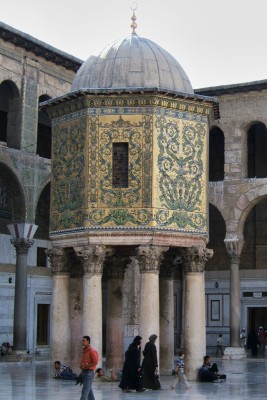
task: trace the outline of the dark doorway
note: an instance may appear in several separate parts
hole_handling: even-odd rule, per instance
[[[252,307],[248,308],[248,332],[257,332],[260,325],[261,326],[266,330],[267,328],[267,307]]]
[[[49,329],[50,309],[50,305],[48,304],[38,304],[37,309],[37,346],[41,346],[48,345],[49,343]]]

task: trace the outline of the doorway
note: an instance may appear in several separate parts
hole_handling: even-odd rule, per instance
[[[49,345],[49,329],[50,309],[50,305],[48,304],[38,304],[37,307],[37,333],[36,342],[37,346],[44,346]]]
[[[260,325],[261,326],[266,330],[267,330],[267,307],[249,307],[248,310],[248,332],[257,332]]]

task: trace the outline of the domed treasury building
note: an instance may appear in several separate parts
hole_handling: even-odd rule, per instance
[[[204,270],[207,260],[212,257],[213,251],[208,249],[208,205],[207,194],[208,176],[207,169],[209,122],[218,111],[216,98],[195,94],[186,74],[180,65],[170,54],[153,42],[137,35],[133,18],[131,35],[108,46],[97,57],[91,56],[82,65],[76,75],[69,93],[41,104],[52,120],[52,162],[50,236],[53,246],[48,252],[53,278],[53,294],[51,314],[51,358],[78,364],[80,355],[80,337],[89,333],[93,345],[99,352],[101,365],[103,351],[106,356],[106,367],[122,368],[124,351],[135,335],[140,334],[145,342],[152,333],[158,335],[159,352],[161,373],[169,373],[173,367],[174,341],[174,311],[173,280],[175,276],[183,276],[182,294],[184,305],[182,333],[184,346],[187,356],[188,376],[193,379],[206,351]]]

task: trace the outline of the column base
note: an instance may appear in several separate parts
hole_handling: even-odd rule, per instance
[[[222,357],[223,360],[235,360],[242,359],[247,357],[247,354],[244,348],[240,347],[226,347],[224,351],[224,355]]]

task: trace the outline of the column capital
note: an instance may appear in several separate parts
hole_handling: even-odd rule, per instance
[[[17,238],[15,239],[10,239],[11,244],[15,247],[16,251],[17,254],[26,255],[27,255],[30,248],[33,245],[34,241],[35,240],[29,239]]]
[[[103,268],[105,259],[107,255],[111,252],[112,248],[102,245],[90,245],[88,246],[74,247],[77,256],[81,259],[84,271],[84,274],[94,275],[98,275],[103,273]]]
[[[168,251],[169,247],[163,246],[156,246],[152,245],[150,246],[139,246],[137,250],[137,257],[136,257],[139,263],[141,273],[147,272],[159,274],[160,266],[161,262],[163,258],[164,252]]]
[[[226,238],[224,241],[228,255],[232,263],[237,264],[239,264],[242,250],[244,243],[244,242],[243,238],[239,238],[235,237],[237,238]]]
[[[51,272],[54,274],[58,274],[69,273],[70,271],[70,267],[68,264],[68,259],[67,254],[65,249],[60,247],[53,247],[55,248],[48,249],[46,250],[46,254],[50,263],[51,267]]]
[[[184,262],[184,269],[185,273],[194,272],[204,272],[206,263],[213,255],[213,251],[212,249],[208,249],[203,245],[204,246],[199,246],[188,248],[184,251],[184,256],[183,254]]]

